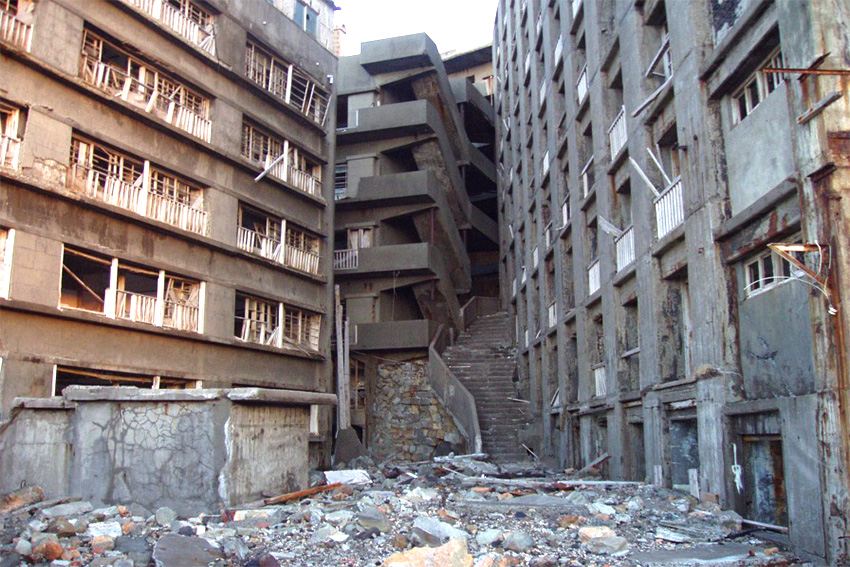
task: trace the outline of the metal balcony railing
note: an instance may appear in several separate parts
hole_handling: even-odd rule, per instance
[[[577,80],[576,84],[576,88],[578,103],[580,106],[583,103],[587,96],[588,92],[588,87],[587,64],[582,69]]]
[[[603,364],[592,369],[592,373],[594,381],[594,393],[596,397],[605,397],[607,394],[607,379],[606,370]]]
[[[338,250],[334,251],[334,270],[344,270],[357,269],[359,265],[359,249],[347,249],[345,250]]]
[[[600,289],[601,285],[601,273],[599,260],[596,260],[591,263],[587,270],[588,276],[588,295],[592,295]]]
[[[593,157],[592,155],[583,168],[580,174],[582,189],[582,198],[584,199],[588,197],[593,187],[594,182],[593,167]]]
[[[682,181],[681,177],[677,177],[654,201],[658,239],[662,238],[668,234],[684,222],[684,207]]]
[[[630,226],[618,237],[615,240],[615,245],[617,260],[617,270],[620,271],[630,264],[635,260],[634,227]]]
[[[627,125],[626,120],[625,107],[623,106],[609,128],[608,133],[610,145],[611,159],[614,160],[621,150],[626,145],[628,138]]]

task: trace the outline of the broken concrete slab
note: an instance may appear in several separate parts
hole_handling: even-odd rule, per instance
[[[720,545],[709,545],[695,546],[682,549],[641,552],[630,555],[630,559],[645,567],[694,567],[702,565],[709,565],[713,567],[736,566],[752,564],[756,564],[768,557],[765,553],[766,548],[733,542]]]
[[[195,537],[191,537],[169,534],[159,539],[155,545],[152,557],[157,567],[194,567],[203,566],[220,559],[224,559],[224,555],[206,539]]]
[[[411,539],[416,543],[420,545],[439,546],[448,540],[454,538],[467,539],[470,534],[445,522],[426,516],[418,516],[414,522],[411,532]]]
[[[328,484],[336,484],[338,483],[350,485],[368,485],[372,483],[372,481],[367,471],[358,469],[356,470],[340,470],[326,471],[324,474],[326,480]]]

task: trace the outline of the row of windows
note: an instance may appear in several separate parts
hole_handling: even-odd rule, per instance
[[[152,325],[164,328],[204,334],[205,282],[66,245],[63,250],[59,307],[98,313],[110,318]],[[321,325],[321,314],[274,300],[248,295],[237,291],[235,298],[234,337],[243,341],[274,346],[318,351]],[[0,229],[0,258],[7,294],[11,252],[11,231]]]
[[[145,160],[138,159],[100,143],[75,135],[72,138],[70,159],[71,173],[69,180],[72,188],[95,199],[198,234],[207,235],[209,231],[208,215],[205,209],[204,189]],[[237,245],[241,249],[307,273],[318,275],[320,266],[320,239],[302,228],[265,212],[240,204],[237,239]],[[283,233],[285,241],[280,240]]]

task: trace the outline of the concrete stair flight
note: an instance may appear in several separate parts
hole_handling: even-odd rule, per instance
[[[510,400],[517,397],[514,379],[516,372],[516,350],[512,345],[509,316],[506,312],[483,316],[475,320],[466,331],[460,334],[453,346],[446,348],[442,357],[455,375],[471,393],[475,399],[481,431],[483,449],[495,462],[507,462],[527,459],[528,454],[518,440],[518,432],[527,422],[528,404]]]

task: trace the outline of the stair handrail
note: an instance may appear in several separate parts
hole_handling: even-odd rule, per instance
[[[462,306],[460,312],[461,332],[467,330],[476,319],[482,316],[491,315],[501,312],[501,306],[499,298],[491,297],[473,296]]]
[[[471,453],[482,453],[482,441],[479,421],[474,397],[454,374],[442,358],[441,354],[445,347],[445,341],[443,337],[444,325],[440,325],[429,346],[428,370],[427,374],[430,385],[445,409],[450,413],[454,420],[456,425],[471,446]]]

